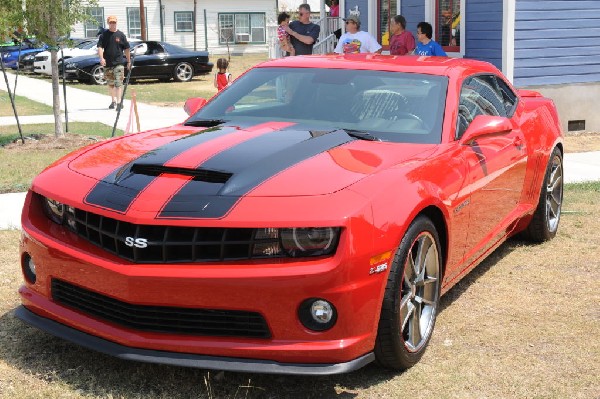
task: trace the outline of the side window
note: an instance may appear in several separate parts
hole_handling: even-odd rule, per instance
[[[460,97],[458,113],[458,118],[456,134],[457,139],[462,136],[473,119],[478,115],[486,115],[507,117],[513,109],[514,103],[516,97],[508,87],[493,75],[478,75],[467,78],[463,84]],[[511,101],[510,93],[513,96]],[[508,89],[508,93],[504,92]]]
[[[499,77],[495,77],[496,81],[497,81],[498,87],[503,98],[503,102],[507,117],[512,117],[516,108],[517,96],[509,86]]]
[[[463,85],[460,96],[458,111],[458,117],[456,134],[456,138],[459,139],[467,129],[469,125],[477,115],[481,115],[486,114],[481,106],[482,99],[478,92],[469,83],[471,79],[467,79]]]

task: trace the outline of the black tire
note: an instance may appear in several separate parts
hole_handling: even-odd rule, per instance
[[[442,273],[442,259],[438,233],[430,219],[424,216],[419,216],[412,222],[400,244],[391,267],[384,295],[375,348],[376,360],[380,365],[397,370],[405,370],[417,363],[423,355],[432,335],[438,310]]]
[[[173,72],[173,76],[176,81],[181,82],[187,82],[191,81],[194,75],[194,70],[193,66],[189,63],[185,62],[180,62],[182,63],[177,64]]]
[[[104,76],[104,67],[100,65],[95,65],[91,72],[90,80],[91,84],[104,85],[107,83],[106,79]]]
[[[563,161],[561,152],[558,148],[554,148],[549,160],[546,170],[544,180],[540,192],[539,201],[532,219],[530,223],[522,234],[522,237],[530,241],[540,243],[551,239],[556,235],[560,219],[563,199],[563,187],[564,183],[563,172]]]

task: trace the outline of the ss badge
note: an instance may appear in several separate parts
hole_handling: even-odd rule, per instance
[[[147,242],[148,240],[144,238],[136,238],[128,236],[129,237],[126,237],[124,241],[126,245],[130,247],[145,248],[148,246]]]

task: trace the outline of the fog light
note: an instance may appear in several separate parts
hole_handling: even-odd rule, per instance
[[[315,298],[311,298],[304,301],[300,306],[298,311],[300,320],[305,327],[315,331],[324,331],[330,329],[337,322],[337,312],[333,304],[323,299]]]
[[[35,284],[37,276],[36,273],[36,266],[33,260],[29,254],[25,254],[22,259],[22,271],[24,275],[26,281],[31,284]]]

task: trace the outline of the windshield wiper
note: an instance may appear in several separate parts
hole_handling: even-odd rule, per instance
[[[342,130],[348,134],[349,136],[363,140],[372,141],[381,141],[381,139],[365,131],[356,130],[350,129],[340,129]]]
[[[188,121],[184,123],[184,126],[207,127],[212,127],[220,125],[225,123],[229,121],[221,119],[220,119],[198,119],[194,120]]]

